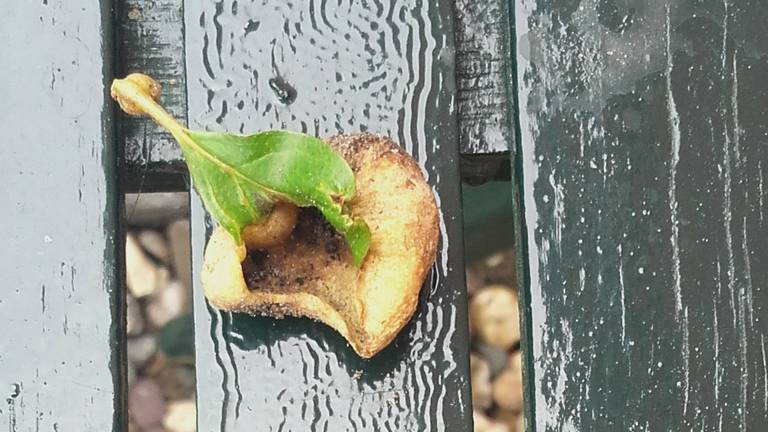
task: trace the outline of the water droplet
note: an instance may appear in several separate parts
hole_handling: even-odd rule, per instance
[[[45,235],[43,239],[44,241],[44,243],[49,244],[53,242],[53,240],[49,235]]]
[[[248,20],[248,22],[244,29],[245,36],[246,35],[247,35],[258,30],[260,26],[260,21]]]
[[[269,80],[269,85],[276,95],[281,103],[288,105],[292,104],[296,99],[297,93],[294,87],[280,77],[274,77]]]

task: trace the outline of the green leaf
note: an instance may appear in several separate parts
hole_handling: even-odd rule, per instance
[[[238,244],[242,244],[242,231],[245,226],[261,222],[268,216],[275,201],[285,201],[301,206],[313,206],[319,209],[332,226],[342,233],[350,247],[355,264],[359,267],[368,251],[370,240],[370,230],[362,219],[354,219],[344,211],[344,205],[355,195],[355,182],[354,175],[347,163],[321,140],[308,135],[286,131],[270,131],[247,136],[218,133],[191,131],[185,128],[157,103],[161,87],[155,80],[145,74],[133,73],[122,79],[114,79],[109,92],[126,113],[133,115],[147,115],[172,133],[181,146],[194,184],[208,211],[232,236]]]
[[[355,262],[356,266],[360,267],[368,251],[370,245],[371,237],[370,231],[368,226],[363,219],[357,218],[348,227],[344,232],[345,234],[345,238],[351,250],[354,262]]]
[[[370,231],[364,220],[353,218],[344,211],[344,204],[355,196],[355,177],[347,163],[324,142],[312,136],[288,131],[269,131],[247,136],[186,130],[174,131],[175,138],[179,141],[195,187],[209,212],[233,237],[238,244],[242,242],[241,233],[245,226],[264,221],[275,201],[286,201],[301,206],[313,206],[318,208],[333,227],[345,236],[356,265],[360,266],[367,253],[370,242]]]

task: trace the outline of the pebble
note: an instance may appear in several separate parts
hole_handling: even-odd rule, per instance
[[[128,339],[127,346],[127,355],[129,363],[135,368],[140,369],[157,353],[158,343],[157,338],[153,335],[148,334],[137,337]]]
[[[471,388],[473,407],[485,410],[491,407],[492,401],[491,371],[487,362],[480,357],[474,354],[470,354],[471,384]]]
[[[506,369],[493,381],[493,397],[497,404],[504,410],[521,416],[523,405],[522,368],[521,362],[522,358],[521,350],[517,350],[509,356]]]
[[[498,422],[491,420],[482,413],[477,411],[473,411],[473,421],[474,425],[473,432],[510,432],[508,428],[504,423]]]
[[[171,223],[166,230],[166,235],[170,249],[171,262],[177,279],[181,281],[183,285],[191,289],[192,283],[191,255],[189,234],[190,236],[190,227],[188,219],[180,219]]]
[[[489,345],[503,349],[510,349],[519,342],[520,337],[518,304],[516,294],[509,288],[502,285],[492,285],[484,288],[473,297],[470,304],[470,323],[480,340]]]
[[[157,259],[164,263],[168,263],[170,253],[168,247],[166,240],[163,234],[155,230],[149,229],[140,231],[137,235],[137,240],[144,250]]]
[[[162,388],[163,394],[168,400],[175,400],[186,399],[194,396],[196,379],[194,367],[192,366],[173,364],[168,364],[154,377]]]
[[[478,354],[480,354],[487,362],[490,367],[491,379],[495,378],[500,373],[506,368],[508,367],[508,352],[502,349],[481,343],[477,343],[475,348]]]
[[[144,320],[142,316],[140,305],[136,300],[131,293],[126,293],[126,332],[129,337],[140,335],[144,328]]]
[[[142,431],[149,430],[153,430],[162,427],[162,421],[165,415],[165,402],[162,396],[160,386],[152,380],[148,379],[143,379],[136,382],[129,392],[128,397],[128,401],[129,415],[133,423]]]
[[[502,372],[499,376],[494,379],[492,386],[493,399],[500,408],[507,411],[518,413],[522,411],[523,404],[522,383],[522,375],[520,370],[515,370],[508,368]]]
[[[134,235],[129,233],[126,237],[125,252],[126,276],[126,280],[128,288],[133,295],[137,298],[145,297],[151,294],[160,286],[164,285],[167,281],[169,277],[169,273],[167,269],[157,266],[146,254],[139,245]]]
[[[166,428],[167,432],[195,432],[196,428],[196,407],[194,399],[187,399],[169,403],[167,412],[163,422],[164,427]]]
[[[500,410],[495,413],[495,419],[500,422],[505,424],[510,432],[525,432],[521,425],[522,425],[521,420],[523,420],[523,414],[504,410]]]
[[[180,282],[176,280],[172,280],[162,288],[156,291],[149,299],[146,309],[147,318],[150,323],[157,328],[160,328],[173,319],[179,316],[188,310],[190,306],[190,301],[191,291]]]
[[[500,251],[489,256],[484,260],[484,264],[489,268],[496,268],[504,264],[504,254]]]
[[[510,354],[508,362],[509,368],[514,369],[512,370],[522,371],[522,350],[517,350]]]

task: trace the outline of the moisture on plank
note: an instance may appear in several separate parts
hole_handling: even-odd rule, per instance
[[[439,62],[454,70],[457,91],[454,100],[457,110],[462,170],[469,182],[483,182],[497,177],[508,178],[509,150],[514,142],[514,99],[510,94],[515,60],[510,48],[511,18],[506,2],[499,0],[478,3],[465,0],[454,0],[455,35],[443,35],[455,39],[455,55],[444,52]],[[178,118],[185,119],[187,87],[184,68],[183,7],[183,0],[119,0],[117,5],[118,41],[118,76],[141,70],[156,78],[163,86],[162,103]],[[171,137],[151,121],[121,116],[119,131],[125,147],[125,184],[131,190],[175,190],[188,188],[181,152]],[[331,81],[356,82],[349,91],[366,93],[370,99],[368,106],[363,105],[353,117],[360,119],[387,106],[390,113],[406,107],[393,107],[389,88],[380,86],[380,82],[409,82],[418,71],[405,65],[389,72],[389,76],[368,72],[350,76],[345,70],[350,65],[339,65],[340,70],[331,77]],[[289,102],[293,97],[290,84],[278,74],[268,83],[268,91]],[[377,40],[351,39],[358,29],[348,28],[349,40],[342,34],[344,42],[367,53],[383,41]],[[235,32],[244,37],[250,35],[248,45],[253,44],[263,20],[253,19]],[[279,52],[272,49],[285,34],[274,40],[258,41],[259,45],[267,46],[265,60],[293,54],[292,50]],[[341,122],[321,117],[301,126],[314,132],[314,123],[332,125],[335,130],[350,129]],[[403,33],[403,44],[387,48],[402,50],[423,37],[419,34]],[[325,23],[323,16],[312,16],[308,9],[304,18],[310,27]],[[265,108],[243,102],[243,106],[228,106],[227,109],[257,112]],[[206,90],[206,99],[215,91],[229,91],[232,85],[225,82],[219,88]],[[391,120],[369,116],[370,129]],[[259,77],[253,76],[244,85],[242,92],[251,91]],[[243,130],[258,131],[263,125],[253,124]],[[209,40],[210,47],[222,41]],[[404,104],[412,104],[414,100],[400,100]],[[313,5],[312,14],[322,9]],[[392,27],[392,32],[400,33],[400,28]],[[252,8],[240,3],[237,8]],[[383,12],[388,16],[392,15],[392,9]],[[400,121],[406,129],[413,128]],[[317,71],[305,70],[309,75]]]
[[[186,115],[186,83],[183,54],[183,0],[117,0],[117,75],[121,77],[133,72],[143,72],[155,78],[163,87],[161,102],[166,109],[180,120],[184,120]],[[118,117],[120,139],[124,149],[124,182],[131,191],[170,190],[182,190],[188,188],[181,151],[169,133],[148,119],[122,115]]]
[[[506,0],[491,0],[480,2],[469,0],[455,0],[455,18],[457,103],[460,132],[460,147],[462,155],[491,154],[507,154],[513,146],[514,138],[515,107],[512,95],[515,61],[512,52],[510,35],[515,33],[511,25],[512,21]]]
[[[108,2],[74,2],[66,0],[39,1],[3,3],[0,26],[5,36],[0,62],[0,93],[4,105],[0,111],[0,140],[3,144],[0,171],[2,190],[4,241],[0,253],[0,273],[4,282],[0,294],[0,314],[4,329],[0,342],[0,387],[3,401],[0,405],[0,429],[4,431],[125,431],[124,386],[125,355],[120,336],[124,321],[120,286],[117,172],[117,149],[112,134],[112,105],[108,98],[107,85],[111,75],[111,22]]]
[[[584,1],[572,2],[517,0],[518,28],[520,119],[520,179],[526,228],[530,286],[526,290],[529,418],[535,418],[536,431],[577,430],[758,430],[768,424],[768,370],[766,363],[768,288],[768,256],[764,177],[768,163],[766,102],[768,98],[768,36],[761,30],[768,16],[765,2],[718,2],[656,1],[629,7],[620,2]]]
[[[367,5],[359,2],[290,2],[271,0],[254,4],[226,0],[216,3],[185,4],[187,70],[189,86],[189,118],[192,126],[239,132],[272,128],[298,129],[322,136],[367,131],[389,135],[418,159],[438,196],[443,218],[442,241],[437,262],[421,294],[421,303],[412,321],[389,347],[368,362],[360,359],[337,333],[308,319],[270,319],[220,313],[207,305],[198,284],[195,300],[199,427],[203,430],[250,430],[256,424],[265,430],[470,430],[471,415],[468,375],[466,305],[462,256],[461,239],[457,128],[450,102],[455,98],[451,1],[418,2],[389,0]],[[207,226],[199,201],[193,201],[193,267],[200,268]]]

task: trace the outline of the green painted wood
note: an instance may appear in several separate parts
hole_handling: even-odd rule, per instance
[[[125,431],[124,304],[121,288],[121,270],[117,173],[118,149],[113,138],[112,105],[106,88],[111,76],[111,5],[109,1],[75,2],[60,0],[4,2],[0,21],[0,40],[4,41],[0,57],[0,115],[2,150],[0,173],[4,243],[0,251],[0,315],[4,331],[0,341],[0,387],[4,393],[0,405],[0,429],[13,432],[32,431]]]
[[[768,423],[768,370],[766,356],[768,289],[768,215],[765,205],[764,171],[768,165],[768,37],[763,29],[768,19],[768,4],[762,1],[723,2],[683,0],[646,2],[517,0],[516,15],[521,138],[515,167],[527,263],[524,291],[524,347],[526,354],[529,431],[763,431]]]
[[[516,109],[514,102],[513,76],[515,72],[514,58],[511,46],[514,32],[511,4],[506,0],[454,0],[456,55],[457,109],[462,176],[468,183],[477,184],[496,179],[509,180],[509,149],[514,149]]]
[[[287,2],[280,0],[251,3],[223,1],[216,4],[185,4],[186,49],[190,122],[193,127],[244,132],[277,127],[305,130],[321,136],[365,130],[391,135],[419,160],[437,194],[442,218],[442,239],[436,264],[424,287],[415,317],[390,347],[369,361],[360,360],[340,336],[324,326],[305,319],[276,320],[217,312],[205,302],[198,279],[194,292],[199,430],[249,431],[257,427],[263,430],[350,430],[467,431],[471,428],[465,286],[462,255],[457,126],[452,110],[455,98],[451,3],[446,1],[410,2],[391,0],[368,4],[357,2]],[[201,266],[207,228],[204,214],[195,195],[192,207],[193,269]]]
[[[148,74],[163,85],[163,106],[177,118],[184,120],[186,115],[186,79],[183,54],[183,0],[114,0],[116,4],[117,40],[116,76],[122,76],[138,71]],[[128,191],[176,191],[187,190],[189,185],[186,176],[186,170],[179,147],[168,133],[156,124],[143,118],[120,115],[118,129],[124,148],[123,178]]]
[[[459,131],[459,143],[463,179],[476,185],[494,179],[509,179],[509,149],[515,138],[514,123],[516,109],[511,85],[514,66],[510,53],[511,45],[510,9],[506,0],[489,0],[482,2],[454,0],[455,78],[457,90],[455,105]],[[134,71],[145,71],[164,85],[163,104],[176,116],[183,120],[186,115],[186,77],[184,68],[183,11],[183,0],[115,0],[117,5],[118,42],[117,73],[121,76]],[[124,179],[128,191],[158,191],[187,190],[189,185],[180,151],[171,138],[158,127],[144,119],[121,117],[119,130],[125,145]]]

